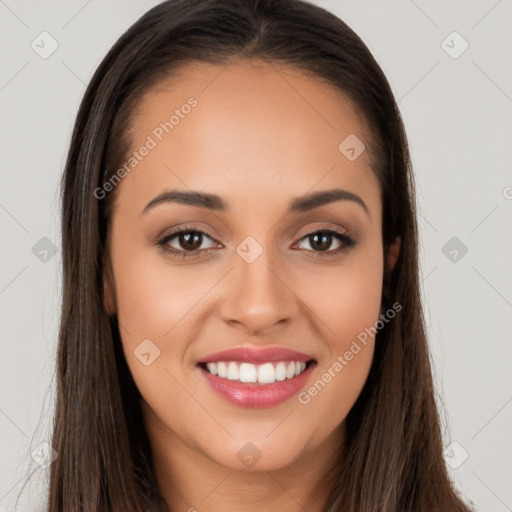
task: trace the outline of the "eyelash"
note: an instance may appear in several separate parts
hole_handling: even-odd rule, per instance
[[[348,233],[331,228],[318,228],[304,234],[299,241],[301,241],[312,235],[321,233],[335,236],[342,244],[340,247],[334,250],[322,251],[308,251],[314,253],[316,257],[322,258],[335,256],[348,251],[358,244]],[[216,241],[206,233],[192,226],[184,226],[168,234],[163,235],[156,243],[165,252],[178,257],[200,257],[197,253],[208,253],[216,248],[203,249],[193,251],[183,251],[167,247],[167,243],[181,233],[198,233]]]

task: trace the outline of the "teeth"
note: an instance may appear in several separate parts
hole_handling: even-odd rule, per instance
[[[227,369],[227,373],[226,378],[230,380],[238,380],[239,378],[239,371],[238,366],[236,362],[229,362]]]
[[[218,369],[217,370],[217,365],[214,363],[207,363],[206,365],[209,372],[213,375],[217,375]]]
[[[306,369],[306,362],[300,362],[286,361],[274,363],[269,362],[260,365],[256,365],[245,362],[240,363],[233,361],[227,362],[218,362],[216,363],[210,362],[206,364],[206,368],[212,375],[216,375],[221,378],[225,378],[242,382],[266,384],[293,378],[301,373]]]
[[[246,382],[255,383],[257,380],[257,369],[254,365],[247,363],[241,363],[239,370],[239,380],[242,382]],[[237,363],[232,363],[235,364]]]
[[[275,379],[278,381],[282,381],[286,379],[286,368],[284,363],[283,362],[279,362],[276,366],[275,371]]]
[[[220,362],[216,364],[217,367],[217,372],[218,376],[222,378],[226,378],[227,374],[227,367],[225,362]],[[214,364],[215,366],[215,363],[213,363]]]
[[[257,377],[258,382],[263,384],[275,382],[275,369],[272,363],[266,363],[259,366],[258,369],[258,379]]]

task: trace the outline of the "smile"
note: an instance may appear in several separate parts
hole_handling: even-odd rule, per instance
[[[286,379],[292,379],[303,372],[306,368],[306,363],[303,361],[282,361],[275,363],[270,362],[259,365],[234,361],[220,361],[216,363],[206,363],[206,370],[222,379],[235,380],[241,382],[249,382],[261,384],[270,384],[277,381],[282,381]]]
[[[242,407],[259,408],[266,408],[278,405],[293,397],[304,387],[317,364],[316,360],[310,355],[278,347],[255,348],[246,346],[233,348],[211,354],[195,364],[211,390],[225,401]]]
[[[299,375],[306,369],[307,363],[302,361],[291,361],[269,362],[257,365],[245,362],[240,362],[230,361],[228,362],[221,361],[217,362],[203,363],[206,370],[211,374],[220,378],[247,383],[269,384],[278,381],[283,381],[287,379],[291,379]]]

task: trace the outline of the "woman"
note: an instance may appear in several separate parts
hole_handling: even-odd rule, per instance
[[[345,23],[324,9],[300,0],[169,0],[154,7],[121,36],[100,65],[86,91],[78,113],[62,183],[63,301],[57,367],[58,389],[52,446],[59,455],[51,467],[48,511],[245,510],[383,512],[469,511],[453,489],[446,471],[419,290],[417,231],[413,178],[403,124],[386,77],[362,41]]]

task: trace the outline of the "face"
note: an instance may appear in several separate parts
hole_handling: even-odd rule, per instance
[[[383,260],[380,187],[370,167],[368,150],[355,157],[360,149],[353,138],[338,148],[349,135],[369,144],[360,113],[339,90],[294,70],[241,60],[225,68],[204,64],[187,65],[174,80],[161,84],[142,99],[132,124],[133,150],[137,152],[121,174],[107,243],[113,278],[106,281],[105,307],[117,314],[126,361],[143,398],[141,405],[152,444],[161,453],[183,450],[210,463],[233,469],[265,470],[283,468],[320,453],[334,453],[343,438],[344,421],[366,382],[374,350],[374,337],[363,334],[378,321],[381,310]],[[252,468],[251,457],[261,458]]]

